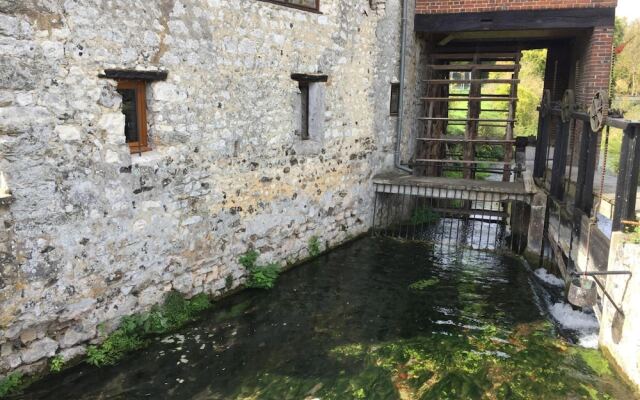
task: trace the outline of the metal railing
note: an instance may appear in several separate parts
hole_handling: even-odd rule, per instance
[[[547,188],[553,200],[581,211],[587,216],[600,211],[596,206],[603,201],[602,196],[605,170],[600,171],[606,163],[606,150],[604,154],[604,158],[598,167],[599,150],[607,147],[610,128],[622,129],[623,134],[614,200],[612,205],[613,209],[610,215],[612,231],[622,231],[626,221],[636,221],[636,199],[638,191],[638,182],[640,167],[640,122],[616,118],[604,118],[600,129],[593,131],[591,121],[592,115],[585,112],[574,111],[566,112],[558,106],[545,111],[541,107],[539,129],[533,175],[539,186]],[[577,170],[577,180],[572,180],[572,170]],[[594,180],[596,185],[597,198],[594,193]],[[581,130],[582,136],[576,133]]]

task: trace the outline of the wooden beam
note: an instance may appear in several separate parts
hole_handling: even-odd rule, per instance
[[[638,179],[640,172],[640,132],[631,124],[624,132],[623,142],[621,148],[619,172],[617,181],[614,214],[612,225],[612,231],[621,231],[623,228],[622,220],[636,220],[636,214],[635,210],[638,187]]]
[[[328,75],[324,74],[308,74],[296,73],[292,73],[291,75],[291,79],[296,81],[305,82],[321,82],[323,83],[328,81]]]
[[[514,71],[520,68],[520,66],[516,64],[503,65],[499,64],[494,65],[488,64],[450,64],[446,65],[426,65],[433,70],[442,71],[472,71],[474,70],[490,72],[499,72],[504,71],[509,72]]]
[[[585,214],[590,215],[592,210],[594,200],[593,189],[594,179],[596,167],[598,149],[597,148],[599,135],[592,131],[589,123],[583,123],[583,132],[580,141],[580,151],[578,167],[578,175],[576,183],[575,206],[583,211]]]
[[[114,79],[118,79],[150,81],[162,81],[167,79],[168,73],[167,71],[150,71],[136,70],[114,69],[105,69],[103,74],[98,75],[101,78]]]
[[[432,84],[443,84],[447,85],[454,84],[469,84],[473,83],[488,84],[505,84],[518,83],[521,81],[518,79],[462,79],[458,80],[450,79],[425,79],[424,82]]]
[[[575,8],[571,9],[535,10],[464,13],[440,14],[415,14],[415,32],[442,33],[478,31],[515,30],[530,30],[590,28],[598,26],[614,26],[615,18],[615,8]]]

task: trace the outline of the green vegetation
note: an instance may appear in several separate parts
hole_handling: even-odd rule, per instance
[[[225,278],[225,288],[228,290],[232,288],[233,284],[233,276],[230,272]]]
[[[422,224],[430,224],[434,223],[438,221],[440,217],[438,213],[433,210],[429,207],[421,207],[415,209],[411,217],[411,224],[415,225]]]
[[[199,313],[211,306],[209,298],[203,294],[198,295],[189,300],[176,292],[170,292],[161,308],[156,305],[150,312],[124,317],[119,327],[101,344],[97,346],[90,346],[87,351],[87,362],[98,367],[114,364],[129,352],[144,347],[148,343],[147,339],[153,335],[168,333],[176,330],[196,319]]]
[[[426,289],[437,285],[440,283],[439,279],[435,278],[430,279],[418,281],[410,285],[408,289],[416,291],[421,291]]]
[[[321,252],[319,238],[316,236],[312,236],[309,240],[308,244],[309,252],[311,257],[317,257],[320,253]]]
[[[0,398],[13,394],[17,393],[21,389],[23,385],[23,374],[15,372],[9,375],[0,381]]]
[[[537,110],[542,98],[547,55],[547,50],[531,50],[523,52],[523,56],[521,62],[522,67],[519,76],[521,82],[518,88],[518,98],[517,119],[515,131],[517,136],[537,136],[539,114]]]
[[[276,263],[272,263],[265,265],[258,265],[257,262],[259,255],[255,250],[250,250],[240,257],[239,262],[242,265],[246,268],[249,274],[247,281],[247,287],[252,288],[265,289],[269,289],[273,288],[281,270],[282,269],[280,265]]]
[[[580,348],[575,351],[580,357],[592,372],[593,372],[600,376],[612,375],[612,372],[606,360],[604,359],[599,351],[594,349],[590,349]]]
[[[627,229],[628,237],[628,241],[634,244],[640,244],[640,226],[636,226],[635,228],[631,228]]]
[[[51,361],[49,363],[49,368],[51,372],[56,373],[61,372],[65,365],[65,361],[61,355],[58,355],[49,360]]]
[[[519,324],[512,333],[491,325],[467,335],[434,334],[408,339],[400,339],[374,344],[348,344],[332,349],[329,355],[346,365],[364,359],[364,365],[360,375],[350,376],[359,385],[345,390],[353,398],[358,398],[354,388],[382,387],[383,376],[393,383],[396,391],[394,395],[376,395],[369,398],[402,398],[443,400],[450,399],[551,399],[584,398],[607,399],[591,382],[585,382],[584,377],[590,375],[611,375],[607,363],[597,350],[568,348],[564,342],[550,334],[552,329],[550,323]],[[340,385],[328,387],[317,394],[322,398],[340,398]],[[584,368],[583,375],[576,374],[573,368],[581,361]],[[372,395],[368,389],[366,395]]]

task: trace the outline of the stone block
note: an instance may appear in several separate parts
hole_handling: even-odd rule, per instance
[[[51,357],[55,355],[55,353],[59,346],[57,341],[47,337],[43,338],[30,344],[26,349],[21,352],[21,356],[22,360],[25,364],[30,364],[35,362],[46,357]]]

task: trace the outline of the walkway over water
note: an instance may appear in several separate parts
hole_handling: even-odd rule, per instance
[[[417,176],[399,172],[394,172],[375,176],[373,182],[377,193],[401,194],[423,196],[431,198],[468,200],[475,200],[478,193],[487,195],[486,200],[497,201],[523,201],[527,195],[535,193],[532,181],[526,179],[522,182],[513,182],[491,181],[468,179],[454,179],[442,177],[433,177]]]

